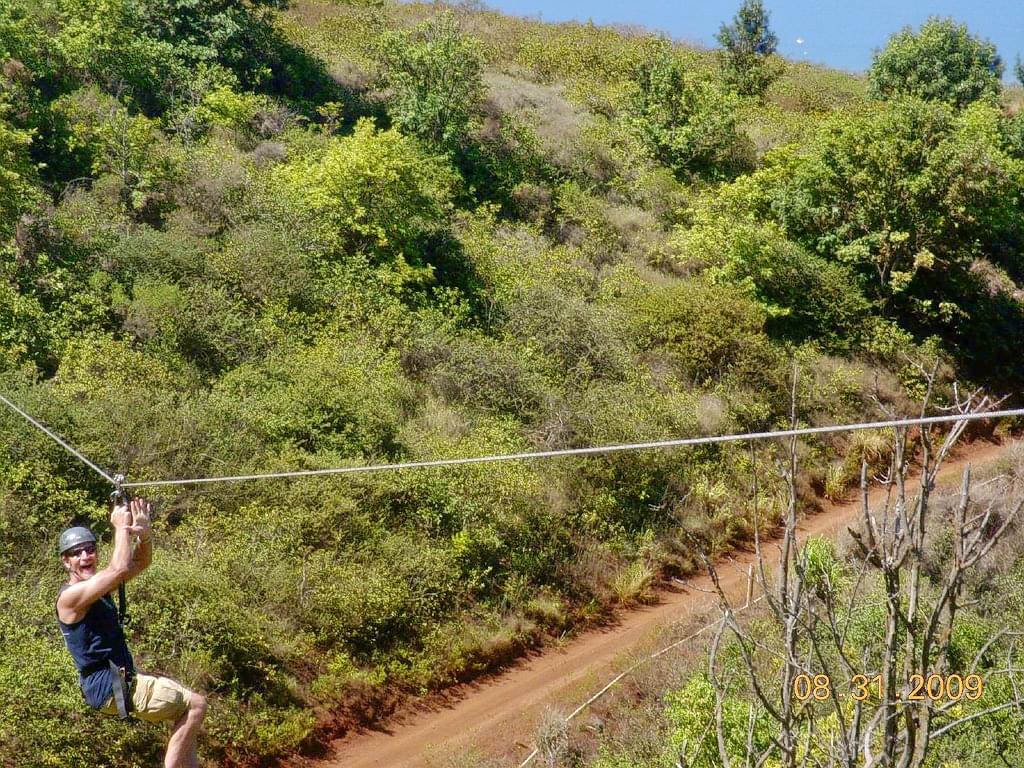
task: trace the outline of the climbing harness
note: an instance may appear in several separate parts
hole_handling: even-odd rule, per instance
[[[108,663],[111,670],[112,691],[119,718],[123,720],[128,718],[134,709],[133,701],[134,679],[134,672],[129,673],[126,668],[117,666],[111,659]]]

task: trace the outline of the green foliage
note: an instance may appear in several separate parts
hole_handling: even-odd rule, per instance
[[[742,96],[763,96],[773,80],[777,78],[779,73],[770,58],[777,48],[778,38],[769,26],[770,15],[764,8],[762,0],[744,0],[731,24],[722,24],[716,38],[725,50],[724,67],[725,77]]]
[[[484,84],[481,76],[483,60],[479,44],[461,31],[455,15],[450,11],[438,15],[419,26],[409,34],[387,32],[378,41],[378,60],[383,85],[391,91],[388,111],[395,126],[405,133],[417,136],[442,149],[451,150],[465,142],[471,125],[479,110],[484,91]]]
[[[131,102],[143,109],[156,112],[165,104],[173,82],[187,79],[184,63],[177,57],[172,42],[141,34],[134,4],[128,0],[60,0],[55,3],[57,11],[56,22],[59,28],[53,43],[74,82],[96,85],[107,93],[124,93]]]
[[[45,320],[45,313],[37,300],[20,292],[11,283],[10,277],[6,279],[0,282],[0,351],[0,371],[36,357],[40,351],[47,348],[51,339]],[[0,250],[0,257],[6,264],[7,260]]]
[[[810,252],[789,240],[772,224],[757,224],[712,213],[700,216],[693,227],[679,229],[674,243],[679,252],[676,258],[685,263],[704,262],[713,280],[749,286],[767,313],[766,329],[770,335],[798,342],[816,338],[828,350],[848,351],[856,347],[861,338],[870,307],[860,290],[854,275],[848,268]]]
[[[639,39],[631,40],[611,29],[597,26],[589,22],[585,24],[569,24],[538,30],[526,36],[516,50],[516,62],[534,71],[542,82],[549,82],[562,78],[584,77],[604,81],[614,80],[626,74],[636,59],[638,47],[642,48],[645,43],[636,44]]]
[[[425,256],[424,240],[444,225],[451,209],[455,178],[448,166],[425,152],[414,139],[403,136],[394,129],[379,131],[369,120],[359,122],[351,136],[333,139],[322,156],[314,159],[302,158],[274,170],[272,174],[273,196],[278,190],[292,207],[291,214],[311,222],[321,247],[338,256],[364,248],[381,260],[414,263]]]
[[[268,97],[246,92],[239,92],[226,85],[220,85],[205,93],[193,118],[202,123],[222,126],[246,133],[251,133],[255,122],[261,113],[269,111],[274,107]]]
[[[836,599],[844,584],[843,566],[837,556],[834,544],[828,539],[820,537],[811,537],[804,543],[800,559],[805,585],[823,599]]]
[[[82,153],[89,161],[92,175],[111,174],[120,180],[122,201],[126,211],[140,213],[146,208],[160,207],[167,185],[175,176],[175,162],[167,145],[155,122],[141,115],[132,115],[120,102],[95,88],[87,88],[68,95],[54,102],[54,111],[65,121],[69,135],[67,149],[73,153]]]
[[[311,453],[323,452],[330,456],[382,455],[393,448],[397,429],[409,395],[399,374],[394,354],[382,350],[368,339],[338,334],[325,336],[317,343],[308,347],[278,352],[259,365],[249,364],[237,367],[220,379],[214,392],[221,407],[232,413],[236,431],[251,432],[266,445],[295,447]]]
[[[1000,117],[992,108],[978,104],[955,116],[946,105],[906,100],[890,102],[876,109],[827,121],[808,154],[777,156],[778,169],[765,174],[764,181],[780,183],[768,204],[790,235],[817,252],[846,262],[861,274],[866,295],[878,301],[884,313],[896,309],[925,323],[953,323],[960,309],[945,297],[935,279],[952,280],[981,242],[993,249],[1016,239],[1015,201],[1021,182],[1021,166],[1005,152],[999,132]],[[972,174],[980,163],[988,168],[982,176]]]
[[[244,85],[253,86],[272,75],[266,59],[275,59],[271,21],[273,11],[283,6],[282,0],[175,0],[166,3],[153,0],[103,0],[94,3],[81,0],[55,0],[56,49],[76,82],[95,85],[152,114],[164,112],[192,88],[192,72],[231,71]]]
[[[908,27],[891,37],[885,48],[876,54],[867,75],[872,93],[879,98],[887,99],[902,96],[909,96],[945,102],[956,107],[963,107],[976,100],[995,97],[1000,93],[1004,65],[993,44],[971,35],[967,27],[952,20],[932,17],[915,33]]]
[[[28,151],[33,137],[29,131],[17,129],[6,120],[8,107],[0,97],[0,247],[13,235],[16,222],[20,214],[31,207],[41,197],[34,184],[36,172]]]
[[[773,103],[785,110],[778,118],[793,117],[792,112],[823,115],[842,108],[864,103],[868,99],[867,86],[864,78],[814,65],[807,62],[787,62],[786,70],[771,85],[766,95],[767,106]],[[805,129],[814,127],[804,118],[795,121],[794,129]]]
[[[767,350],[767,340],[763,333],[766,317],[764,310],[739,289],[729,285],[715,285],[702,280],[690,280],[667,285],[663,287],[639,286],[624,292],[620,299],[633,307],[634,332],[642,347],[667,353],[679,368],[681,374],[695,383],[706,383],[719,378],[732,368],[756,367],[756,362]]]
[[[684,757],[687,764],[699,768],[714,768],[722,763],[715,735],[714,708],[714,690],[705,676],[697,674],[681,689],[666,696],[666,717],[671,731],[667,753]],[[751,706],[740,696],[729,696],[723,705],[723,718],[725,749],[731,760],[743,760],[748,753],[748,725]],[[765,717],[755,718],[751,746],[760,753],[771,741],[771,732]]]
[[[699,74],[687,70],[666,39],[653,39],[647,47],[646,54],[635,66],[631,74],[633,83],[627,103],[625,119],[650,157],[679,174],[688,173],[716,176],[727,174],[745,163],[745,146],[737,131],[736,104],[732,98]]]
[[[268,74],[265,62],[260,60],[260,48],[267,43],[268,27],[274,10],[287,7],[289,0],[142,0],[133,4],[134,22],[142,32],[154,39],[171,43],[177,55],[187,67],[193,68],[202,63],[217,63],[247,78],[249,86]]]

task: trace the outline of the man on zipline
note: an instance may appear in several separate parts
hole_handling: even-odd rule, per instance
[[[165,722],[173,724],[164,762],[165,768],[198,768],[197,740],[207,707],[206,698],[167,678],[137,674],[124,634],[121,615],[110,594],[151,564],[153,535],[150,522],[150,503],[136,497],[127,505],[115,505],[110,517],[114,532],[114,546],[110,561],[104,569],[98,571],[97,538],[87,527],[71,527],[60,534],[59,551],[69,578],[57,598],[57,618],[67,646],[79,670],[79,683],[87,704],[105,714],[116,714],[124,718],[131,714],[146,722]]]

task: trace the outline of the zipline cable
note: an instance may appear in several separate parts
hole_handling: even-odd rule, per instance
[[[46,427],[0,393],[0,400],[30,423],[52,439],[87,466],[92,469],[114,486],[118,487],[118,481],[110,474],[103,470],[63,439]]]
[[[368,465],[273,473],[166,480],[123,482],[121,476],[115,477],[103,470],[63,439],[46,427],[4,396],[0,395],[1,401],[118,489],[175,485],[188,485],[246,481],[374,472],[507,461],[602,454],[638,450],[647,450],[834,433],[848,431],[916,426],[985,419],[994,419],[1024,416],[1024,408],[1007,410],[952,414],[940,416],[814,427],[765,432],[748,433],[566,449],[388,464]]]
[[[637,450],[646,450],[811,435],[816,435],[848,431],[937,424],[964,421],[1024,416],[1024,408],[1019,409],[947,415],[941,416],[794,429],[771,432],[749,433],[567,449],[400,463],[356,466],[259,474],[183,479],[147,481],[123,483],[122,487],[129,488],[233,482],[375,472],[545,458],[601,454]]]

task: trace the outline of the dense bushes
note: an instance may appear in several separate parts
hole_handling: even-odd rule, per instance
[[[656,41],[637,64],[632,75],[636,85],[629,99],[626,113],[642,144],[654,160],[678,173],[728,174],[745,163],[743,140],[736,128],[736,104],[712,82],[690,73],[666,41]]]
[[[941,348],[976,372],[1018,382],[1021,146],[1019,124],[983,102],[960,109],[907,98],[866,105],[861,81],[795,66],[767,93],[767,108],[730,91],[712,57],[649,36],[581,25],[548,26],[462,8],[436,18],[433,7],[302,3],[279,18],[280,3],[0,1],[0,386],[105,468],[145,480],[509,453],[768,428],[787,422],[789,382],[797,369],[800,417],[821,424],[864,415],[870,388],[898,409],[921,379],[914,365]],[[324,736],[340,709],[362,718],[398,691],[424,692],[494,667],[544,637],[644,597],[658,573],[694,567],[693,536],[720,552],[752,532],[745,496],[752,461],[745,449],[725,447],[261,483],[159,489],[157,563],[133,586],[139,618],[131,638],[141,662],[211,693],[206,754],[219,765],[259,764]],[[88,755],[107,766],[152,761],[161,735],[148,728],[124,731],[82,710],[50,611],[60,572],[52,558],[52,536],[68,522],[88,522],[105,534],[107,483],[5,410],[0,415],[0,556],[2,616],[0,762]],[[810,469],[826,489],[840,494],[853,471],[833,454],[872,455],[870,441],[809,446]],[[22,675],[25,653],[41,662]]]

